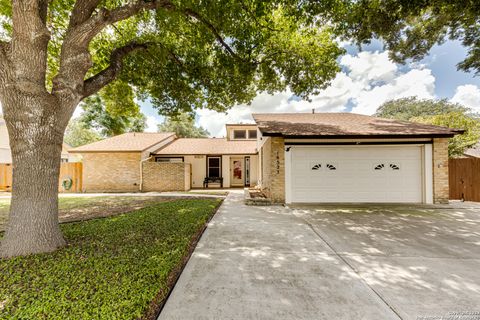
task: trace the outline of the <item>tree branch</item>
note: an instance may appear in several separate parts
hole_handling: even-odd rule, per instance
[[[212,33],[220,44],[229,52],[229,54],[236,58],[240,58],[238,56],[230,46],[225,42],[223,38],[217,30],[217,28],[211,23],[206,19],[198,13],[188,8],[183,11],[185,15],[192,17],[204,24]]]
[[[69,28],[72,28],[84,22],[91,17],[94,11],[100,2],[100,0],[76,0],[71,16],[69,24]]]
[[[123,58],[134,51],[143,50],[147,49],[150,44],[148,43],[139,43],[133,42],[125,46],[115,49],[112,53],[110,59],[110,65],[105,69],[93,76],[84,81],[83,91],[82,95],[82,99],[96,93],[115,79],[118,75],[122,68],[123,64]]]
[[[77,27],[72,30],[72,37],[81,43],[88,45],[91,39],[104,29],[108,25],[127,19],[145,10],[151,10],[161,8],[172,8],[173,4],[168,0],[154,0],[152,1],[138,1],[110,10],[103,8],[96,14],[92,16]]]
[[[129,18],[145,10],[151,10],[160,8],[182,12],[185,16],[194,18],[207,27],[222,46],[229,54],[237,59],[242,60],[226,42],[220,34],[216,27],[200,14],[192,9],[179,9],[169,0],[139,0],[111,10],[101,8],[98,13],[92,15],[97,5],[99,0],[77,0],[72,15],[69,27],[62,46],[60,70],[53,82],[53,93],[64,95],[67,99],[78,94],[82,98],[99,90],[114,79],[120,71],[123,57],[132,51],[146,48],[146,44],[131,44],[115,50],[112,54],[110,66],[96,75],[84,81],[84,76],[92,65],[91,58],[88,50],[88,46],[91,40],[107,26]],[[175,56],[170,53],[171,57],[179,63]]]
[[[170,0],[156,0],[148,1],[136,0],[135,2],[110,10],[103,8],[99,9],[98,13],[91,15],[97,0],[77,0],[75,13],[72,12],[71,21],[62,45],[59,74],[54,79],[52,92],[59,96],[63,96],[67,99],[78,97],[78,95],[82,96],[85,75],[92,65],[91,57],[88,50],[88,46],[92,39],[107,26],[116,22],[124,20],[139,13],[144,10],[150,10],[161,7],[168,8],[172,5]],[[87,9],[82,11],[82,7]],[[88,18],[85,17],[90,14]]]
[[[39,16],[43,24],[46,25],[47,22],[48,8],[50,0],[39,0]]]

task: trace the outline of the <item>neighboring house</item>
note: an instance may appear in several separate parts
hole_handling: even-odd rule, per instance
[[[9,142],[9,138],[7,128],[4,119],[0,118],[0,163],[12,163],[11,152]],[[79,156],[74,154],[69,154],[68,150],[72,148],[64,142],[62,146],[61,161],[64,162],[78,162],[81,160]]]
[[[440,203],[448,201],[448,138],[464,131],[435,126],[373,117],[349,113],[330,113],[308,114],[296,113],[292,114],[253,114],[256,124],[227,125],[227,138],[196,138],[188,139],[176,138],[173,133],[163,133],[125,134],[71,150],[83,156],[84,170],[83,184],[86,192],[111,191],[169,191],[203,187],[205,180],[210,180],[209,187],[233,187],[258,186],[276,203],[289,203],[357,202],[388,203]]]
[[[464,131],[442,127],[373,117],[349,113],[297,114],[253,114],[260,133],[258,141],[260,153],[260,176],[261,186],[274,201],[290,203],[340,202],[429,203],[443,203],[449,200],[448,179],[448,139]]]
[[[82,155],[83,166],[83,188],[85,192],[132,192],[139,191],[141,179],[141,161],[149,158],[151,153],[156,150],[171,143],[175,138],[174,133],[126,133],[72,149],[68,152]]]
[[[62,144],[61,158],[61,162],[67,163],[76,162],[81,162],[81,156],[76,154],[70,153],[69,150],[73,148],[72,147],[65,143]]]
[[[480,143],[479,143],[474,146],[473,147],[466,150],[465,151],[463,155],[466,157],[480,158]]]

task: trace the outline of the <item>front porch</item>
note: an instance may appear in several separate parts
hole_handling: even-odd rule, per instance
[[[192,190],[223,190],[231,188],[241,188],[253,186],[257,185],[258,155],[188,155],[176,156],[163,155],[161,156],[153,156],[146,160],[142,161],[141,168],[141,174],[140,191],[145,192],[185,191]]]

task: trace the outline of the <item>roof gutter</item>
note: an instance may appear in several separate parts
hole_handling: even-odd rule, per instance
[[[455,136],[455,135],[464,133],[464,130],[456,130],[449,133],[427,134],[387,134],[375,135],[361,134],[353,135],[355,134],[347,135],[323,135],[319,134],[313,135],[293,135],[278,133],[277,132],[271,133],[261,133],[267,137],[283,137],[286,139],[367,139],[385,139],[408,138],[450,138]]]

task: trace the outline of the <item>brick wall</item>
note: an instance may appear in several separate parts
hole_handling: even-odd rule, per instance
[[[127,152],[108,153],[83,153],[83,192],[134,192],[139,191],[140,175],[140,160],[141,154],[137,152],[126,153]]]
[[[176,163],[162,162],[144,161],[142,164],[142,191],[148,192],[151,191],[186,191],[190,190],[190,179],[191,165],[188,163]]]
[[[271,170],[271,186],[270,190],[271,194],[271,198],[273,202],[281,203],[285,202],[285,150],[284,139],[280,137],[272,137],[271,148],[271,159],[272,163]]]
[[[285,202],[285,164],[284,139],[281,137],[272,137],[262,146],[262,177],[261,184],[264,191],[269,198],[275,203],[281,203]]]
[[[433,197],[434,203],[448,203],[449,197],[449,187],[448,160],[448,138],[435,138],[433,141]]]
[[[270,159],[271,153],[271,141],[268,137],[267,139],[261,147],[259,152],[260,156],[260,170],[259,168],[260,176],[260,183],[259,183],[261,187],[268,197],[270,197],[270,179],[271,157]],[[265,137],[262,139],[266,139]]]

